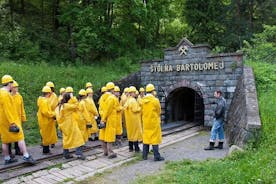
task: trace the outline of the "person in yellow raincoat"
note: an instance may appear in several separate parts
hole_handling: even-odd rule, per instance
[[[124,107],[125,116],[126,126],[127,136],[129,143],[129,150],[131,153],[134,149],[133,148],[134,145],[135,149],[135,152],[139,152],[140,150],[138,143],[142,140],[142,136],[141,117],[141,108],[139,104],[136,100],[135,98],[136,94],[136,89],[134,86],[130,86],[132,87],[129,87],[129,91],[130,97],[129,97],[127,102]]]
[[[93,91],[93,86],[91,82],[87,82],[85,86],[85,89],[92,89]]]
[[[86,91],[83,89],[81,89],[78,94],[79,94],[78,98],[79,104],[79,113],[80,121],[78,121],[79,125],[79,129],[81,130],[85,144],[88,140],[88,133],[91,131],[88,129],[92,128],[92,122],[91,124],[92,119],[87,109],[87,105],[85,100],[87,96]]]
[[[142,99],[145,95],[145,91],[143,87],[142,86],[139,90],[139,95],[137,99],[138,102],[141,106],[142,104]]]
[[[120,97],[120,88],[117,86],[115,86],[114,90],[114,94],[117,98],[116,103],[115,107],[116,106],[117,115],[116,130],[116,142],[118,146],[119,144],[119,147],[122,143],[122,136],[123,132],[122,121],[122,112],[123,108],[120,103],[119,101]]]
[[[53,82],[49,81],[50,82],[47,82],[45,86],[49,86],[51,89],[51,94],[49,98],[46,98],[49,100],[50,106],[52,110],[52,111],[56,111],[55,110],[58,105],[58,101],[59,102],[58,98],[55,92],[55,86]],[[51,147],[54,148],[55,146],[55,144],[52,144]],[[55,123],[56,125],[56,120]]]
[[[102,142],[104,153],[105,156],[109,155],[108,158],[113,158],[117,157],[117,154],[113,152],[112,148],[112,144],[115,142],[116,132],[117,110],[116,112],[116,98],[114,94],[114,88],[115,86],[113,82],[108,82],[106,85],[107,90],[106,95],[107,93],[107,99],[101,104],[102,108],[102,113],[100,126],[101,128],[103,124],[105,127],[100,129],[99,138]]]
[[[60,103],[65,93],[65,88],[61,87],[63,88],[60,88],[59,93],[60,91],[60,94],[58,98],[58,103]]]
[[[41,137],[42,137],[43,154],[51,154],[50,151],[49,145],[56,144],[58,139],[57,136],[56,128],[55,117],[56,119],[55,114],[50,105],[50,101],[48,99],[51,95],[51,88],[48,86],[43,86],[42,91],[43,95],[38,98],[37,102],[38,110],[37,114]]]
[[[58,98],[56,94],[55,93],[55,87],[53,82],[50,81],[46,83],[46,86],[50,87],[51,91],[50,96],[48,99],[50,103],[50,106],[52,110],[53,112],[57,106],[59,101],[58,102]]]
[[[1,81],[3,86],[0,90],[0,132],[2,143],[2,151],[4,156],[5,164],[9,164],[17,161],[17,159],[13,158],[10,157],[8,148],[8,144],[13,142],[17,142],[21,152],[23,153],[23,161],[29,164],[35,164],[35,160],[32,157],[27,151],[26,145],[24,139],[24,134],[19,116],[17,114],[16,110],[16,106],[12,97],[10,93],[11,90],[13,85],[13,78],[9,75],[4,75]]]
[[[124,89],[124,90],[121,96],[120,103],[123,108],[126,102],[129,97],[129,92],[128,94],[129,88],[127,87],[125,88]],[[125,120],[124,109],[122,112],[122,119],[123,133],[123,137],[127,137],[126,127]]]
[[[92,128],[90,128],[89,135],[90,136],[91,134],[90,140],[96,140],[98,138],[98,134],[99,130],[97,126],[96,118],[98,118],[99,114],[93,99],[93,90],[90,88],[88,88],[86,89],[87,97],[85,100],[88,112],[91,117]]]
[[[18,117],[21,122],[21,123],[26,122],[26,115],[24,105],[23,98],[19,92],[19,88],[18,90],[19,84],[15,81],[13,81],[13,86],[11,92],[11,94],[13,98],[15,105],[16,110]],[[20,150],[17,142],[14,143],[15,155],[23,155],[23,154]],[[9,150],[10,156],[12,153],[12,146],[10,142],[9,146]],[[22,127],[22,124],[21,125]]]
[[[98,102],[99,108],[99,114],[101,118],[103,114],[104,103],[109,95],[107,92],[107,90],[106,86],[103,86],[101,89],[101,93],[102,93],[101,97],[100,97]]]
[[[78,159],[80,159],[85,160],[85,156],[84,156],[82,151],[82,147],[85,143],[81,132],[79,128],[78,122],[79,120],[75,114],[78,114],[79,108],[79,104],[76,98],[74,98],[72,93],[71,92],[67,92],[59,105],[58,109],[59,111],[59,116],[57,116],[58,123],[63,135],[62,134],[63,140],[63,153],[65,158],[68,159],[72,158],[72,154],[71,156],[68,149],[75,149],[76,147],[76,154]]]
[[[159,100],[153,95],[155,90],[155,88],[153,84],[147,84],[146,89],[147,95],[143,98],[142,103],[142,111],[143,133],[143,160],[147,160],[149,149],[149,145],[152,145],[154,154],[154,161],[161,161],[165,159],[160,155],[159,150],[159,145],[162,141],[161,124],[160,116],[161,112],[161,108]]]

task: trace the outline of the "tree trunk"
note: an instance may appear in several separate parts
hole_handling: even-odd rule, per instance
[[[13,15],[14,7],[13,0],[9,0],[10,14],[10,24],[13,29],[14,23],[14,13]]]

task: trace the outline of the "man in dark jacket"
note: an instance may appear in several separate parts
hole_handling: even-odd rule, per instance
[[[222,92],[218,90],[214,92],[214,96],[217,100],[218,101],[214,103],[217,104],[216,108],[214,112],[214,120],[213,125],[211,131],[210,142],[208,147],[204,148],[206,150],[214,150],[214,148],[223,149],[224,132],[223,128],[223,124],[226,107],[226,101],[222,96]],[[218,134],[218,139],[219,141],[218,146],[214,147],[217,136]]]

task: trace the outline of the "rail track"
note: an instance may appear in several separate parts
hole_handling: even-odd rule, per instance
[[[61,164],[72,161],[77,159],[78,158],[67,159],[63,159],[62,147],[58,148],[57,148],[59,152],[54,153],[53,155],[41,156],[41,150],[40,153],[36,153],[38,157],[35,157],[37,163],[33,166],[30,166],[22,161],[20,157],[18,162],[8,165],[0,165],[0,182],[3,181],[16,177],[37,171],[53,167],[58,167],[59,164]],[[100,150],[101,145],[100,141],[94,141],[91,143],[90,141],[85,147],[84,145],[83,151],[86,156],[93,156],[102,153],[101,148]],[[162,135],[163,137],[168,136],[175,133],[183,131],[188,130],[199,125],[195,123],[190,123],[183,125],[170,128],[163,130]],[[122,146],[127,146],[127,140],[124,140]],[[40,147],[37,151],[42,149]]]

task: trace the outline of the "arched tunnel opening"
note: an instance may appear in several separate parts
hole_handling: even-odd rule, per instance
[[[200,124],[204,124],[204,107],[203,98],[201,94],[199,94],[194,90],[190,88],[186,87],[182,87],[174,90],[169,94],[166,100],[166,107],[165,112],[166,116],[165,121],[166,124],[180,124],[180,125],[193,122],[193,123]]]

